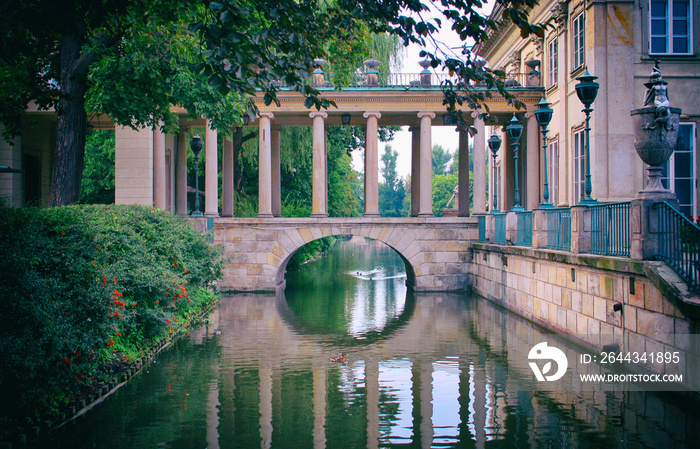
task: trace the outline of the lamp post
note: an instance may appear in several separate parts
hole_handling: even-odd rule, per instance
[[[505,128],[509,137],[513,143],[515,180],[514,199],[514,205],[510,211],[523,211],[524,209],[520,204],[520,199],[518,175],[518,164],[519,138],[521,137],[523,126],[518,121],[514,113],[509,125]]]
[[[493,171],[492,169],[493,177],[493,208],[491,212],[493,214],[498,214],[501,212],[498,210],[497,201],[496,174],[496,159],[498,151],[500,148],[502,141],[498,135],[494,130],[487,142],[490,150],[491,150],[493,159]]]
[[[190,214],[193,216],[201,216],[203,215],[200,209],[199,186],[199,154],[203,147],[203,143],[197,132],[193,137],[190,142],[190,146],[192,151],[194,155],[195,167],[195,210]]]
[[[587,205],[593,205],[598,204],[598,200],[591,198],[592,187],[591,183],[590,160],[590,115],[593,110],[590,106],[595,100],[599,89],[599,85],[595,80],[599,77],[591,75],[587,69],[583,76],[576,78],[579,82],[575,87],[577,95],[580,100],[584,105],[583,111],[586,115],[585,137],[586,141],[585,150],[585,165],[586,169],[585,180],[585,198],[578,204]]]
[[[544,169],[544,182],[543,197],[544,201],[539,206],[540,209],[547,209],[555,207],[549,200],[550,193],[549,190],[548,174],[547,155],[547,142],[546,137],[548,132],[547,127],[551,120],[553,115],[553,109],[550,108],[550,103],[543,97],[537,106],[539,107],[534,112],[537,121],[541,129],[543,141]]]

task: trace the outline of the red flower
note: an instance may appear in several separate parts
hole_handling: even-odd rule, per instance
[[[169,323],[172,321],[169,319],[165,321],[167,322],[165,323]]]
[[[120,337],[118,336],[121,336],[121,334],[122,333],[118,332],[117,331],[116,336]]]
[[[136,304],[134,301],[133,306],[136,307],[137,303]]]

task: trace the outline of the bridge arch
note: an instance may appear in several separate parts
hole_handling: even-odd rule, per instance
[[[407,285],[412,289],[415,285],[415,273],[411,263],[402,253],[385,241],[380,238],[374,238],[369,236],[369,233],[365,233],[368,235],[343,234],[341,235],[334,235],[332,236],[355,237],[363,237],[382,242],[397,253],[404,263],[406,274],[406,279]],[[276,281],[277,285],[283,284],[285,281],[286,270],[288,263],[296,252],[307,244],[307,242],[298,247],[289,254],[282,262],[278,270]],[[319,239],[313,239],[310,243]]]
[[[297,250],[306,244],[321,238],[335,235],[365,237],[383,242],[398,253],[406,264],[408,284],[415,291],[451,291],[468,289],[470,280],[471,242],[476,241],[478,234],[477,219],[460,217],[424,218],[363,218],[217,218],[214,222],[214,241],[223,245],[228,260],[220,286],[222,291],[276,291],[284,288],[284,275],[288,261]]]

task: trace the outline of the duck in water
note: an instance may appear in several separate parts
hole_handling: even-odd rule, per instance
[[[347,357],[347,353],[345,352],[343,352],[339,355],[331,358],[330,361],[336,363],[346,363],[348,359]]]

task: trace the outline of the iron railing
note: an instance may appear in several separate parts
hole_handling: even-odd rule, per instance
[[[495,244],[506,245],[506,213],[499,213],[494,215],[494,230],[495,234],[494,241]]]
[[[516,240],[513,244],[520,246],[532,246],[533,222],[533,211],[523,211],[521,212],[516,212],[517,225],[516,234]]]
[[[338,87],[347,88],[362,88],[413,87],[417,88],[438,87],[445,81],[458,82],[456,77],[441,73],[432,73],[427,74],[415,73],[377,73],[375,77],[368,77],[367,72],[324,72],[322,77],[310,77],[304,80],[304,83],[318,87],[334,88]],[[540,84],[534,86],[527,73],[510,73],[505,76],[504,82],[506,89],[513,89],[535,87],[541,87]],[[278,88],[290,87],[281,81],[276,81],[272,83]],[[474,87],[484,87],[474,83]],[[322,83],[317,82],[322,79]]]
[[[653,204],[653,208],[658,211],[659,243],[656,259],[664,261],[696,290],[700,290],[700,228],[664,200]]]
[[[631,243],[631,202],[618,202],[597,205],[590,207],[591,215],[591,253],[600,255],[630,257]]]
[[[487,242],[486,231],[486,216],[484,215],[479,215],[478,218],[478,241],[481,242]]]
[[[571,212],[570,208],[547,209],[547,243],[546,248],[551,249],[570,251],[571,249]]]

